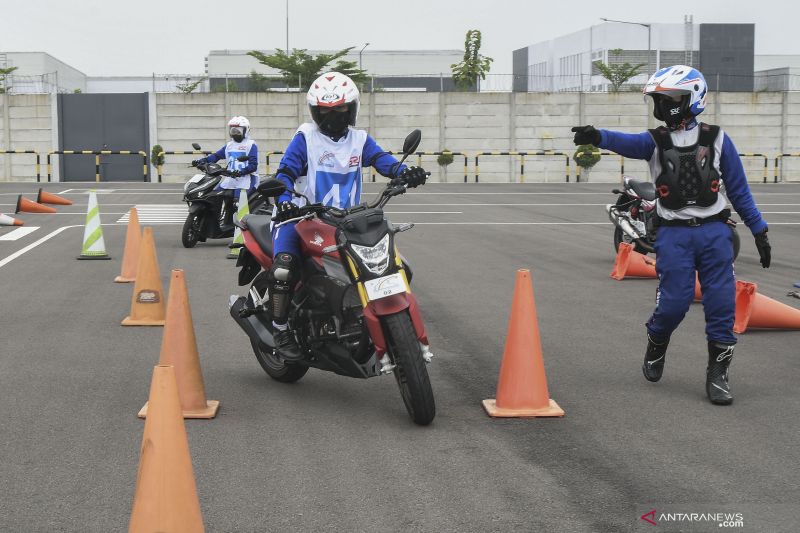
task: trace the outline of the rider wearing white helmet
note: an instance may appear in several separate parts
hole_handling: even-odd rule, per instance
[[[298,207],[304,204],[305,200],[293,197],[290,191],[295,190],[304,194],[312,201],[345,209],[361,202],[361,170],[363,166],[372,166],[384,177],[403,179],[411,188],[425,183],[426,174],[422,168],[401,166],[396,158],[386,152],[363,130],[355,129],[359,108],[359,91],[352,79],[340,73],[330,72],[320,76],[311,85],[307,94],[307,101],[313,122],[301,124],[280,162],[276,177],[287,185],[287,191],[278,200],[273,218],[276,223],[297,217]],[[287,320],[293,288],[298,279],[301,257],[299,236],[292,222],[273,229],[273,252],[274,262],[269,276],[276,350],[286,360],[295,360],[302,357],[292,332],[288,330]]]
[[[241,189],[247,189],[248,196],[257,186],[259,181],[257,173],[258,163],[258,149],[256,144],[250,137],[250,122],[245,116],[233,116],[228,123],[228,135],[232,139],[216,152],[205,157],[192,161],[192,167],[202,163],[214,163],[223,159],[227,160],[227,168],[231,175],[222,179],[215,189],[226,189],[230,190]],[[226,212],[225,225],[231,225],[234,208],[234,201],[232,193],[225,193]],[[239,161],[238,158],[247,155],[247,161]]]
[[[735,304],[732,233],[729,224],[728,200],[754,235],[762,266],[768,269],[771,259],[771,249],[767,235],[767,226],[752,197],[738,152],[732,141],[719,127],[697,122],[696,118],[705,108],[708,89],[703,75],[691,66],[678,65],[659,70],[648,80],[643,92],[654,101],[653,116],[667,125],[637,134],[631,134],[585,126],[572,128],[575,144],[589,144],[615,152],[625,157],[649,161],[651,175],[657,190],[658,237],[655,243],[659,281],[655,312],[646,323],[648,342],[642,371],[647,381],[656,382],[661,378],[670,336],[680,323],[693,300],[696,271],[702,288],[709,356],[706,374],[706,392],[712,404],[727,405],[733,401],[728,380],[728,372],[736,340],[733,331]],[[725,195],[720,189],[724,181]]]

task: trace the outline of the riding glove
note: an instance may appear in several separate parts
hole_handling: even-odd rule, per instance
[[[300,216],[300,208],[295,204],[288,201],[282,201],[277,203],[277,210],[272,219],[275,222],[279,223]]]
[[[204,164],[206,163],[206,159],[204,158],[199,158],[201,159],[196,159],[190,162],[192,167],[197,167],[202,164]]]
[[[771,261],[771,246],[767,234],[767,228],[754,236],[757,249],[760,257],[760,261],[763,268],[769,268]]]
[[[601,141],[601,136],[600,131],[595,128],[591,125],[574,127],[570,130],[575,133],[573,141],[577,145],[591,145],[598,146]]]
[[[426,183],[428,173],[421,167],[412,166],[410,167],[406,167],[401,173],[399,177],[410,189]]]

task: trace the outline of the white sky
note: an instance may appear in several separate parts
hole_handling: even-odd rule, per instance
[[[495,59],[491,73],[510,74],[512,50],[600,23],[599,17],[644,22],[682,23],[684,14],[693,14],[695,23],[756,23],[756,54],[800,54],[800,42],[795,38],[800,5],[787,0],[779,1],[705,0],[697,2],[629,0],[602,2],[595,0],[394,0],[289,0],[290,48],[337,49],[371,42],[369,49],[462,49],[467,29],[480,29],[483,34],[483,53]],[[142,0],[123,2],[116,0],[0,0],[0,11],[5,15],[0,34],[0,51],[44,51],[91,76],[110,75],[149,75],[153,73],[203,73],[205,55],[212,49],[269,49],[285,47],[285,0]]]

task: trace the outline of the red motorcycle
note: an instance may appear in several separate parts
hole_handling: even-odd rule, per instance
[[[386,219],[382,209],[390,199],[406,192],[407,184],[394,178],[372,204],[365,203],[346,209],[310,203],[300,208],[300,216],[282,223],[295,222],[302,244],[303,266],[301,279],[295,289],[289,317],[289,326],[304,354],[303,360],[287,362],[275,354],[267,275],[272,263],[271,217],[263,215],[248,215],[236,222],[245,237],[238,259],[240,287],[251,283],[247,296],[230,296],[230,314],[248,335],[257,360],[270,377],[281,382],[294,382],[302,378],[311,367],[361,379],[393,373],[409,416],[419,425],[428,425],[435,417],[435,403],[426,365],[432,358],[424,325],[416,299],[410,288],[411,270],[395,246],[395,234],[411,229],[413,224],[394,225]],[[285,185],[276,178],[263,182],[259,189],[263,196],[276,197],[285,192]],[[405,139],[403,160],[417,149],[421,136],[418,129]]]

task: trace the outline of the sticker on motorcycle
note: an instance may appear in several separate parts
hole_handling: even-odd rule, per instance
[[[371,280],[365,281],[364,284],[369,301],[376,300],[396,294],[406,292],[407,288],[404,280],[399,272],[394,274]]]

